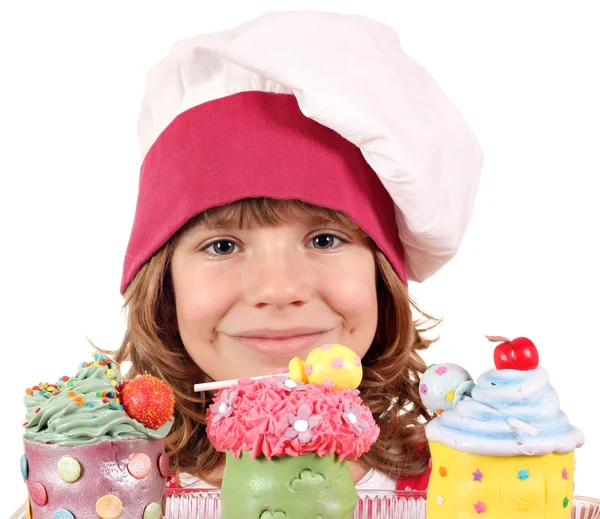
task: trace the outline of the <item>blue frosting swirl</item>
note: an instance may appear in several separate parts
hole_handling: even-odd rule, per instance
[[[560,410],[558,394],[549,383],[548,373],[541,367],[528,371],[490,369],[482,374],[471,391],[471,398],[464,398],[455,403],[455,409],[446,411],[427,425],[427,436],[430,441],[436,441],[465,452],[490,455],[541,455],[553,452],[567,453],[582,445],[584,440],[582,432],[571,425],[565,413]]]

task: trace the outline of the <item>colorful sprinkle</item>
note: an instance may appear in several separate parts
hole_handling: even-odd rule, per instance
[[[128,470],[130,474],[134,477],[138,479],[142,479],[150,473],[152,465],[150,458],[147,454],[143,453],[134,453],[130,460],[128,464]]]
[[[310,364],[305,364],[304,371],[307,376],[309,376],[311,375],[313,370],[312,369],[312,365]]]
[[[478,500],[478,502],[474,504],[475,509],[478,514],[486,512],[485,511],[485,504]]]
[[[156,502],[154,502],[147,505],[144,510],[143,515],[143,519],[162,519],[163,515],[162,512],[162,508],[160,504]]]
[[[158,466],[160,474],[164,477],[168,477],[169,475],[170,468],[169,457],[168,455],[163,453],[159,458],[158,461]]]
[[[22,476],[25,480],[28,478],[28,460],[27,455],[23,454],[20,459],[20,464]]]
[[[103,392],[99,391],[96,391],[95,395],[97,396],[95,397],[101,397],[103,396]]]
[[[40,412],[41,408],[36,408],[34,412],[36,414]]]
[[[69,511],[65,509],[61,508],[56,510],[53,515],[53,519],[74,519],[74,515]]]
[[[117,497],[113,495],[108,494],[99,499],[96,504],[96,511],[101,519],[117,519],[121,514],[123,507],[121,500]]]
[[[74,385],[74,381],[73,380],[69,380],[67,383],[67,387],[72,387]]]
[[[64,382],[67,382],[68,381],[70,377],[66,376],[64,376],[60,379]]]
[[[79,462],[76,458],[69,456],[64,456],[59,460],[57,468],[58,474],[61,479],[66,482],[72,483],[78,480],[81,474],[81,467]]]
[[[455,392],[452,390],[446,392],[446,400],[450,402],[453,402],[455,397]]]
[[[111,380],[110,383],[111,386],[115,386],[117,385],[117,381],[115,380]]]
[[[327,350],[331,348],[333,346],[330,344],[324,344],[319,348],[322,350]]]
[[[68,393],[68,397],[75,397],[76,395],[76,393],[72,391]]]
[[[447,469],[445,467],[441,467],[440,466],[439,471],[441,477],[446,477],[447,475]]]
[[[437,409],[436,412],[435,410],[436,414],[441,415],[444,411],[444,410],[440,408],[441,409]]]
[[[420,392],[423,394],[427,394],[428,388],[426,384],[421,384],[420,387]]]
[[[519,470],[518,475],[517,477],[522,480],[529,478],[529,469],[521,469],[523,470]]]
[[[332,361],[331,365],[336,369],[339,369],[343,367],[344,363],[343,359],[341,358],[333,358]]]
[[[473,480],[481,482],[482,481],[483,473],[477,468],[475,472],[473,474]]]
[[[114,374],[114,370],[112,369],[108,369],[106,372],[106,373],[108,376],[112,376]]]
[[[46,506],[48,499],[47,492],[43,484],[37,482],[32,484],[29,488],[29,494],[34,503],[40,506]]]
[[[563,508],[567,508],[569,504],[569,501],[568,497],[565,497],[563,500]]]
[[[33,390],[31,388],[27,388],[26,390],[26,394],[29,395],[33,395]]]
[[[91,408],[95,407],[96,406],[92,403],[88,403],[87,406]]]
[[[566,480],[568,479],[569,475],[568,476],[568,472],[565,467],[564,469],[563,467],[562,473],[561,471],[562,475],[562,478]]]
[[[444,366],[439,366],[439,367],[435,369],[435,373],[436,373],[441,376],[442,375],[447,372],[447,368]]]

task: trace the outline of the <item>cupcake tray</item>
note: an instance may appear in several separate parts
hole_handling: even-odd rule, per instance
[[[381,491],[358,491],[359,500],[354,514],[353,519],[425,519],[426,506],[425,492]],[[165,505],[165,519],[220,519],[220,490],[182,489],[167,489]],[[596,499],[578,496],[574,496],[571,519],[600,519],[600,499]]]

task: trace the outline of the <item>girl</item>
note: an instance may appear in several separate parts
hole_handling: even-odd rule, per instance
[[[193,394],[193,383],[268,374],[323,343],[343,343],[361,355],[365,373],[360,390],[382,430],[378,441],[364,458],[351,467],[358,488],[426,488],[428,460],[423,424],[430,418],[418,396],[418,376],[426,368],[418,353],[432,342],[423,334],[437,322],[415,306],[407,291],[408,279],[423,281],[454,256],[469,219],[481,165],[480,149],[458,112],[424,70],[404,54],[395,35],[388,26],[360,17],[307,11],[269,14],[228,31],[195,37],[176,43],[167,57],[150,71],[139,123],[143,159],[135,218],[125,260],[121,288],[128,317],[126,334],[115,359],[132,361],[131,377],[148,371],[170,382],[176,393],[176,418],[167,442],[175,477],[181,485],[219,486],[225,457],[213,449],[205,433],[205,417],[211,394]]]

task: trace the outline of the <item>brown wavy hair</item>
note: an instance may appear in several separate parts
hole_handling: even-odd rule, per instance
[[[419,399],[419,376],[427,367],[418,354],[438,338],[427,339],[424,335],[441,321],[421,311],[409,295],[408,291],[384,255],[364,232],[343,213],[293,200],[275,200],[267,198],[244,199],[228,205],[224,218],[237,220],[241,229],[249,218],[261,226],[273,226],[281,223],[288,211],[302,218],[321,218],[325,221],[336,221],[361,234],[371,245],[377,268],[378,324],[374,340],[363,360],[363,379],[359,388],[364,403],[369,406],[380,428],[380,435],[377,441],[361,459],[367,466],[376,468],[393,477],[419,475],[427,469],[429,454],[425,439],[424,426],[432,417]],[[172,254],[182,234],[194,225],[214,222],[214,210],[208,210],[190,219],[138,272],[124,293],[123,309],[126,313],[127,325],[120,349],[114,353],[116,362],[131,361],[132,365],[127,378],[146,373],[162,378],[172,386],[175,394],[175,416],[172,429],[166,439],[166,448],[171,458],[173,473],[187,472],[216,485],[221,484],[211,474],[224,463],[224,454],[215,451],[206,434],[205,416],[212,394],[194,394],[192,384],[211,380],[190,358],[177,331],[174,295],[170,272]]]

